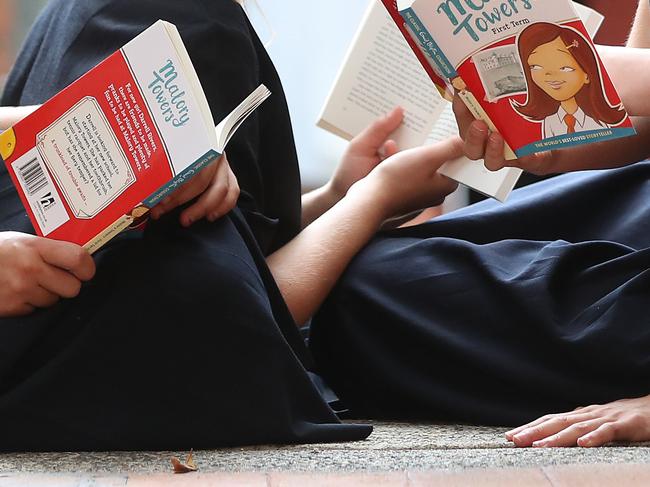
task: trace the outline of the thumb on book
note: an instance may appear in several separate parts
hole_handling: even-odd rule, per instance
[[[35,243],[36,247],[43,261],[51,265],[68,271],[80,280],[85,281],[91,280],[95,273],[95,264],[89,253],[84,249],[76,244],[44,238],[36,238]]]
[[[383,145],[391,134],[400,127],[404,118],[404,111],[401,107],[397,107],[386,115],[377,119],[355,138],[355,142],[359,143],[367,147],[371,147],[377,150]]]
[[[464,145],[463,140],[457,136],[455,137],[450,137],[437,143],[429,145],[425,149],[428,153],[430,160],[435,161],[438,166],[439,167],[448,162],[459,158],[464,155]]]

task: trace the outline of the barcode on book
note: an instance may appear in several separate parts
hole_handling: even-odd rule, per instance
[[[36,224],[41,235],[46,236],[71,219],[60,197],[56,187],[37,149],[34,148],[19,158],[11,164],[13,170],[19,183],[25,198],[28,202],[34,216]]]
[[[44,170],[38,158],[34,158],[27,163],[17,168],[18,175],[22,180],[26,193],[30,196],[34,196],[48,185],[48,180]]]

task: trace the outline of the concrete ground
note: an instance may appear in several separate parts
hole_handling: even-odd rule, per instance
[[[354,443],[295,446],[271,446],[194,452],[199,472],[183,475],[171,475],[170,457],[174,455],[184,458],[185,452],[148,452],[8,454],[0,455],[0,486],[43,486],[196,485],[405,485],[602,485],[607,478],[617,485],[650,485],[650,444],[634,445],[619,445],[595,449],[514,449],[503,437],[504,429],[468,426],[379,423],[369,440]]]

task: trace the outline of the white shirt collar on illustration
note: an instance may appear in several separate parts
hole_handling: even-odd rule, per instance
[[[561,106],[556,113],[545,118],[543,124],[543,138],[549,138],[568,134],[568,127],[563,118],[568,114]],[[583,110],[579,109],[576,113],[573,114],[576,120],[574,131],[579,132],[598,130],[605,128],[607,125],[599,122],[585,114]]]
[[[576,128],[583,128],[585,124],[586,119],[586,115],[582,109],[578,107],[578,109],[573,115],[576,120]],[[560,123],[565,124],[564,118],[569,113],[560,105],[557,115]]]

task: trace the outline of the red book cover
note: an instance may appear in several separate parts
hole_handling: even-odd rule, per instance
[[[580,18],[570,0],[499,0],[495,2],[466,0],[396,0],[401,20],[398,25],[406,24],[410,32],[409,38],[418,40],[417,51],[425,55],[452,84],[475,116],[486,121],[490,127],[503,135],[507,145],[506,158],[514,158],[540,152],[630,136],[636,132]]]
[[[31,115],[0,135],[1,154],[38,235],[85,245],[91,253],[113,236],[133,223],[172,190],[219,156],[213,122],[197,78],[174,26],[160,21],[47,102]]]

